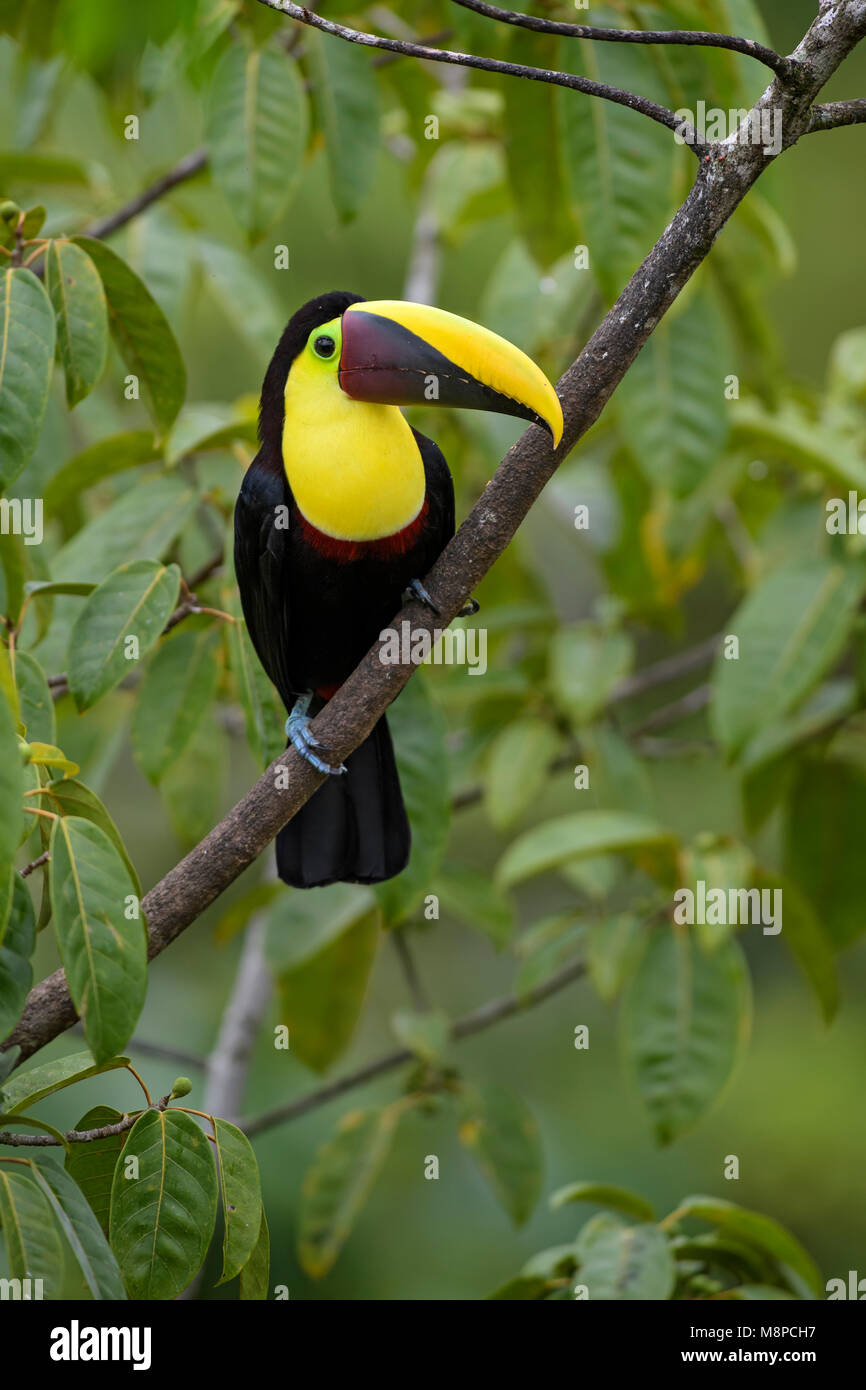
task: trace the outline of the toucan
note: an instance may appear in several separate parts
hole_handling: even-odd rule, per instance
[[[433,306],[390,300],[369,301],[354,293],[330,292],[309,300],[289,320],[267,369],[260,398],[259,451],[245,474],[235,509],[235,567],[245,621],[256,653],[287,709],[286,735],[294,748],[327,778],[276,838],[278,876],[293,887],[310,888],[340,881],[373,884],[396,876],[409,862],[410,833],[386,717],[342,765],[334,765],[308,726],[399,611],[406,592],[436,609],[421,581],[454,532],[454,490],[448,466],[437,444],[408,425],[400,406],[434,404],[494,411],[546,425],[556,445],[562,434],[562,412],[556,393],[539,367],[511,343],[474,323]]]

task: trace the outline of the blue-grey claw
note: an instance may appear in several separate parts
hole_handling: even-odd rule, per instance
[[[470,598],[458,612],[456,617],[465,617],[472,616],[479,611],[480,605],[476,599]]]
[[[411,580],[405,592],[409,594],[420,602],[424,604],[438,617],[440,613],[440,610],[425,587],[418,578]]]
[[[299,754],[318,771],[328,775],[343,775],[347,770],[344,764],[333,766],[315,754],[311,749],[323,747],[322,743],[309,731],[310,718],[306,713],[312,697],[308,694],[299,698],[286,721],[285,732],[292,745]]]

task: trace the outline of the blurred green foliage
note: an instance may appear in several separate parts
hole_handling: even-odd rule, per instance
[[[304,896],[266,882],[259,864],[153,967],[143,1003],[144,923],[128,905],[207,832],[282,745],[281,712],[244,633],[224,538],[242,473],[255,451],[255,396],[286,317],[310,295],[339,286],[381,298],[418,292],[515,340],[556,379],[661,232],[689,185],[692,155],[638,115],[568,91],[369,52],[287,24],[253,0],[153,0],[147,7],[0,0],[0,232],[5,369],[0,385],[0,469],[9,506],[44,499],[44,545],[0,535],[0,599],[10,640],[1,648],[0,1021],[8,1033],[34,978],[64,963],[91,1051],[70,1059],[61,1039],[35,1069],[11,1073],[0,1128],[45,1099],[35,1124],[94,1129],[131,1105],[125,1048],[157,1097],[169,1094],[179,1063],[138,1054],[131,1032],[194,1055],[211,1047],[245,926],[263,912],[274,995],[250,1074],[246,1108],[255,1114],[399,1043],[415,1061],[368,1088],[359,1107],[260,1132],[254,1154],[238,1130],[217,1119],[210,1146],[182,1107],[153,1110],[66,1167],[36,1164],[0,1191],[0,1223],[10,1230],[16,1209],[45,1240],[31,1255],[5,1247],[10,1271],[40,1267],[68,1297],[125,1285],[132,1297],[176,1297],[202,1263],[221,1192],[225,1240],[205,1262],[204,1296],[411,1298],[483,1297],[531,1255],[507,1297],[573,1297],[576,1282],[623,1297],[610,1272],[625,1260],[643,1297],[706,1297],[731,1283],[808,1298],[823,1289],[809,1258],[775,1221],[724,1204],[726,1164],[739,1158],[738,1200],[791,1226],[832,1275],[856,1265],[864,1235],[858,1062],[864,1042],[861,833],[866,818],[863,537],[828,527],[828,503],[866,489],[866,306],[859,269],[862,189],[848,177],[857,130],[815,136],[766,174],[479,591],[488,671],[435,665],[415,677],[391,715],[416,842],[409,869],[375,893],[343,886]],[[392,36],[416,35],[527,64],[584,72],[679,106],[747,107],[767,82],[759,65],[724,51],[600,46],[507,30],[438,0],[415,0],[396,9],[330,3],[328,14]],[[615,0],[592,11],[595,24],[704,27],[767,39],[785,52],[814,16],[807,1],[681,0],[664,6]],[[464,515],[519,429],[511,420],[417,410],[412,419],[443,446]],[[162,1240],[181,1263],[155,1283],[136,1253],[147,1220],[117,1174],[124,1156],[172,1155],[179,1171]],[[785,922],[779,936],[718,921],[670,922],[674,890],[703,883],[710,889],[782,888]],[[544,1006],[454,1048],[450,1023],[486,999],[514,991],[523,1002],[578,959],[587,975]],[[600,1179],[569,1197],[610,1207],[564,1246],[561,1214],[543,1213],[538,1197],[578,1171]],[[102,241],[99,222],[200,148],[198,171]],[[408,1001],[383,935],[396,928],[418,956],[426,998]],[[852,95],[865,64],[856,56],[827,95]],[[16,870],[49,851],[51,859],[22,881]],[[681,1229],[692,1217],[714,1224],[711,1236]],[[134,613],[139,649],[120,655]],[[710,671],[708,637],[737,637],[718,649]],[[660,1231],[652,1211],[677,1208]]]

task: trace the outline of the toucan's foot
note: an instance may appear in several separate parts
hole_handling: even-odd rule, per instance
[[[341,775],[347,770],[344,764],[332,766],[313,752],[313,748],[322,748],[322,743],[310,732],[309,725],[311,721],[307,713],[312,697],[312,693],[308,693],[297,700],[285,724],[285,732],[292,745],[299,754],[318,771],[328,775]]]
[[[480,605],[476,599],[470,598],[458,612],[456,617],[465,617],[472,616],[479,611]]]
[[[440,616],[440,610],[425,587],[419,579],[415,578],[409,584],[405,592],[429,608],[436,616]]]

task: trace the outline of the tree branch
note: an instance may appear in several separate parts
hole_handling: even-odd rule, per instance
[[[851,99],[813,106],[810,123],[806,133],[834,129],[849,125],[866,123],[866,98]]]
[[[699,46],[730,50],[754,58],[769,67],[783,80],[799,77],[800,64],[751,39],[710,32],[686,30],[624,30],[554,21],[504,9],[481,0],[451,0],[455,4],[486,17],[511,25],[539,32],[595,41],[633,44]]]
[[[415,1056],[409,1048],[393,1051],[361,1067],[355,1071],[293,1101],[241,1122],[241,1128],[251,1137],[279,1124],[293,1120],[362,1085],[385,1073],[413,1060]],[[449,1034],[451,1042],[457,1042],[483,1031],[508,1018],[540,1004],[586,974],[586,965],[581,961],[573,961],[524,996],[509,996],[486,1003],[453,1023]]]
[[[719,147],[720,157],[702,160],[693,186],[679,211],[558,385],[565,421],[563,440],[555,452],[544,429],[531,425],[507,454],[471,512],[425,579],[441,617],[412,602],[395,618],[428,633],[450,622],[510,541],[555,469],[598,417],[653,330],[710,251],[721,229],[775,157],[760,146],[731,138]],[[320,785],[323,777],[290,747],[278,758],[227,816],[145,896],[142,906],[149,924],[149,958],[157,956],[237,878]],[[754,107],[754,117],[777,105],[782,111],[783,148],[791,147],[809,127],[812,103],[839,64],[866,34],[866,0],[850,0],[846,6],[822,10],[794,54],[809,77],[804,91],[792,92],[773,84]],[[413,673],[413,665],[383,665],[377,643],[312,723],[312,730],[336,761],[344,760],[365,738]],[[3,1046],[20,1045],[24,1060],[76,1021],[62,969],[35,986],[14,1032]]]
[[[537,68],[396,39],[390,39],[360,31],[324,18],[288,0],[258,0],[262,4],[323,32],[356,44],[429,61],[447,63],[561,86],[625,106],[646,116],[676,133],[683,132],[683,123],[671,110],[648,98],[582,76]],[[686,143],[697,153],[702,153],[703,146],[689,138]]]
[[[248,1072],[262,1018],[271,990],[271,978],[265,961],[264,942],[267,917],[265,913],[257,913],[248,926],[232,991],[222,1019],[216,1043],[207,1061],[207,1083],[203,1107],[208,1113],[218,1115],[234,1123],[241,1110]]]

